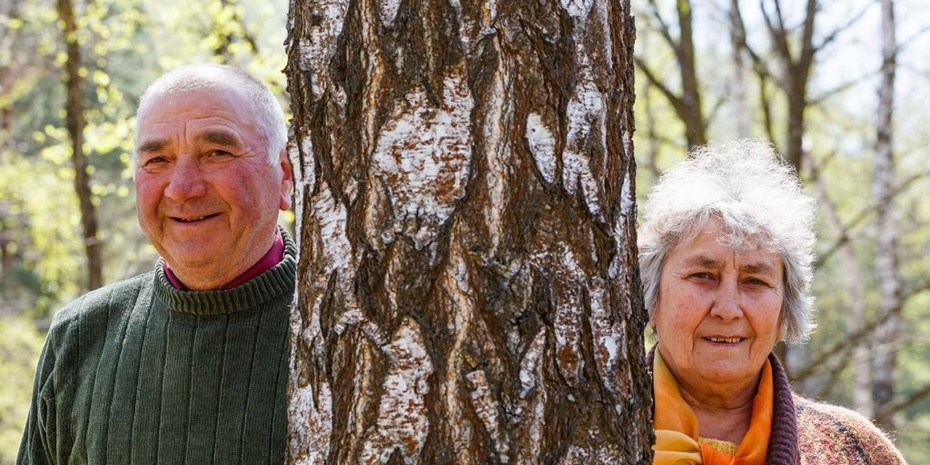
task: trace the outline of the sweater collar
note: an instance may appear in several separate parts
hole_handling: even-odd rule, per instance
[[[282,231],[284,246],[284,254],[280,262],[244,283],[234,288],[208,291],[192,291],[176,289],[171,283],[165,273],[163,259],[160,258],[155,270],[155,297],[166,305],[170,310],[180,313],[194,315],[216,315],[231,314],[250,309],[280,298],[284,295],[293,296],[296,284],[297,246],[287,233]]]

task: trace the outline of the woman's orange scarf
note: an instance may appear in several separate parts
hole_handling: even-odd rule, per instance
[[[654,358],[655,422],[656,443],[653,448],[655,452],[653,465],[764,465],[771,428],[773,412],[773,383],[771,363],[767,360],[763,368],[757,394],[753,401],[753,410],[749,428],[739,445],[700,437],[697,418],[692,409],[681,396],[677,381],[662,360],[657,349]]]

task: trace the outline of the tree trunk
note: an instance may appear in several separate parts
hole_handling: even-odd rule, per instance
[[[676,0],[678,39],[674,39],[672,29],[662,16],[655,0],[649,0],[650,11],[658,25],[659,33],[668,46],[672,48],[675,54],[682,88],[680,95],[675,94],[665,83],[647,64],[645,59],[639,58],[636,62],[648,82],[659,90],[672,106],[677,116],[683,123],[686,149],[707,144],[707,126],[703,112],[700,86],[697,77],[692,24],[692,5],[690,0]]]
[[[573,0],[528,2],[462,1],[291,1],[287,74],[294,116],[291,152],[297,179],[297,213],[301,250],[296,308],[292,317],[292,373],[289,385],[289,463],[326,464],[609,464],[651,463],[651,379],[644,360],[643,334],[646,318],[641,299],[635,244],[635,170],[632,147],[633,55],[634,29],[627,2]]]
[[[684,122],[686,126],[686,140],[689,148],[696,146],[702,146],[707,144],[706,130],[701,100],[701,93],[698,83],[693,37],[692,14],[693,8],[690,0],[676,0],[680,35],[678,47],[676,51],[682,85],[682,100],[685,110]]]
[[[734,108],[735,130],[737,138],[746,138],[752,136],[752,115],[749,108],[747,86],[745,75],[744,55],[745,51],[743,45],[747,39],[743,36],[745,32],[739,23],[740,19],[737,13],[739,6],[739,0],[731,0],[730,9],[730,23],[731,53],[734,73],[732,98]]]
[[[83,238],[87,260],[88,279],[87,283],[88,289],[95,289],[103,285],[102,268],[102,243],[97,236],[98,232],[97,216],[90,184],[87,159],[83,150],[83,135],[86,124],[84,117],[84,79],[81,74],[81,57],[74,9],[71,0],[57,0],[57,10],[64,27],[62,32],[67,53],[65,82],[66,88],[66,126],[71,139],[72,151],[72,160],[75,172],[74,184],[80,207]]]
[[[805,10],[805,17],[800,39],[800,48],[797,58],[793,60],[789,45],[789,33],[784,24],[779,5],[775,6],[778,12],[778,25],[777,32],[772,35],[779,44],[776,48],[781,56],[786,72],[784,76],[787,86],[785,90],[787,94],[788,108],[787,138],[785,156],[788,162],[794,166],[800,176],[803,164],[804,152],[803,140],[806,126],[805,121],[805,114],[809,104],[807,92],[810,73],[816,50],[813,44],[815,18],[819,8],[817,0],[807,0]]]
[[[894,176],[894,162],[892,142],[894,86],[896,65],[896,48],[894,9],[892,0],[882,0],[883,61],[879,97],[875,168],[873,187],[875,198],[880,200],[884,207],[877,209],[877,238],[875,262],[877,279],[881,297],[879,306],[880,315],[888,315],[876,332],[877,350],[874,360],[873,395],[875,411],[883,411],[894,399],[894,372],[898,342],[901,330],[901,278],[898,263],[897,246],[899,231],[893,202]],[[890,416],[879,419],[880,425],[889,430],[893,430],[893,423]]]

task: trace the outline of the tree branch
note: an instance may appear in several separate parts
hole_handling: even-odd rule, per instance
[[[930,170],[914,174],[910,176],[889,192],[887,198],[878,199],[864,208],[841,230],[838,238],[826,251],[818,256],[814,264],[814,269],[818,268],[837,251],[837,249],[845,243],[850,240],[850,231],[866,219],[879,208],[887,203],[890,199],[906,190],[914,182],[930,175]]]
[[[891,416],[910,407],[930,395],[930,384],[927,384],[922,388],[895,402],[888,405],[877,413],[875,416],[875,420],[881,423],[887,423]]]

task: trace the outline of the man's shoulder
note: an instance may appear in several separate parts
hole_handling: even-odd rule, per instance
[[[128,308],[137,300],[143,289],[152,285],[154,272],[148,272],[90,291],[65,305],[55,314],[50,331],[69,326],[75,320],[110,313],[115,309]]]
[[[833,454],[840,454],[847,460],[841,463],[859,463],[881,465],[896,465],[905,463],[902,457],[888,437],[866,417],[856,411],[839,406],[795,396],[795,403],[797,418],[799,447],[803,456],[824,458]],[[802,463],[820,463],[816,461],[806,462],[802,458]]]

